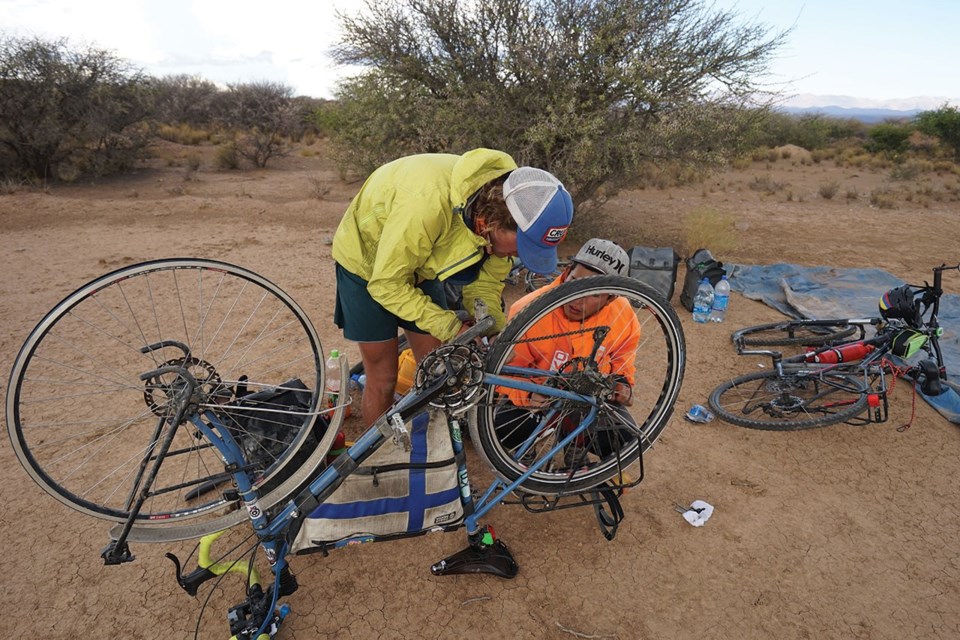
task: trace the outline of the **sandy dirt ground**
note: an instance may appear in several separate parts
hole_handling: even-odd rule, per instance
[[[960,638],[960,489],[953,480],[960,458],[960,431],[919,400],[913,410],[910,386],[895,387],[889,423],[860,427],[841,425],[793,433],[757,432],[721,423],[691,424],[679,417],[726,377],[749,371],[757,363],[735,356],[728,335],[733,328],[777,319],[777,312],[734,294],[726,324],[695,325],[681,307],[674,296],[686,332],[688,363],[676,414],[646,461],[646,480],[623,498],[626,519],[613,543],[602,539],[589,509],[534,516],[517,507],[496,508],[488,519],[514,552],[522,570],[514,581],[484,576],[432,577],[428,566],[465,545],[461,531],[293,559],[301,589],[288,600],[294,610],[281,632],[282,639],[335,638],[825,638]],[[207,161],[193,180],[176,163],[183,151],[168,147],[148,166],[116,179],[0,195],[0,370],[8,372],[25,337],[47,310],[84,282],[120,266],[158,257],[200,256],[238,263],[275,281],[302,305],[328,347],[343,347],[353,361],[359,354],[332,325],[333,265],[327,243],[358,182],[345,182],[322,154],[291,156],[262,171],[216,172]],[[888,172],[799,163],[795,156],[713,176],[691,187],[626,191],[575,223],[578,235],[600,227],[624,245],[675,246],[683,253],[690,238],[689,220],[705,207],[734,221],[739,241],[716,256],[727,262],[879,267],[910,281],[922,280],[935,263],[960,260],[960,204],[945,194],[958,193],[958,176],[927,174],[915,184],[900,184],[896,209],[873,208],[867,194],[888,182]],[[207,608],[178,588],[164,551],[186,556],[192,543],[134,547],[135,563],[104,568],[99,556],[109,526],[63,507],[30,481],[7,443],[0,447],[0,491],[6,638],[60,639],[80,637],[156,638],[227,638],[226,608],[242,599],[241,580],[232,575],[215,590]],[[673,505],[703,498],[717,509],[705,527],[690,527]],[[834,179],[842,186],[832,201],[818,196],[819,186]],[[782,186],[772,190],[749,188],[760,175]],[[945,280],[946,289],[960,292],[960,274]],[[488,476],[475,459],[471,470],[478,483]]]

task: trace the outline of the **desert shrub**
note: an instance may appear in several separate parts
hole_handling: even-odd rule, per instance
[[[601,187],[609,194],[632,181],[642,160],[656,159],[715,164],[740,151],[743,136],[759,115],[742,107],[757,95],[757,78],[786,37],[699,0],[680,0],[664,4],[647,0],[538,2],[530,0],[479,0],[457,3],[446,0],[388,0],[366,3],[365,10],[341,17],[342,40],[333,52],[337,63],[362,65],[366,70],[339,85],[333,123],[339,161],[365,172],[392,158],[416,152],[461,151],[480,146],[505,150],[520,163],[547,168],[563,180],[578,204],[592,200]]]
[[[776,149],[770,149],[767,153],[766,159],[771,163],[775,162],[780,156]]]
[[[830,201],[837,193],[840,186],[838,182],[834,181],[830,181],[822,184],[819,187],[818,192],[821,197]]]
[[[785,188],[786,184],[772,179],[771,175],[758,175],[747,185],[751,190],[763,192],[769,194],[773,194]]]
[[[264,168],[271,158],[286,156],[290,151],[288,137],[293,129],[298,126],[298,111],[292,99],[292,88],[279,83],[263,81],[259,82],[231,84],[223,97],[223,125],[236,133],[235,146],[237,153],[258,168]]]
[[[881,209],[895,209],[895,200],[889,188],[885,187],[880,187],[871,191],[869,200],[871,205]]]
[[[848,202],[859,199],[859,194],[856,188],[851,187],[846,190],[845,198]]]
[[[318,178],[314,177],[308,177],[309,185],[310,185],[309,190],[310,196],[318,200],[324,200],[331,190],[330,186]]]
[[[149,140],[149,129],[144,125],[153,108],[150,80],[141,72],[107,51],[94,48],[74,48],[64,39],[50,41],[37,38],[0,38],[0,145],[6,149],[0,168],[4,175],[41,179],[56,177],[62,163],[65,174],[74,170],[99,176],[130,168]]]
[[[830,147],[812,152],[812,157],[816,163],[825,160],[831,160],[836,158],[838,154],[838,149],[834,147]]]
[[[910,127],[902,125],[890,123],[883,123],[873,126],[868,132],[869,141],[866,146],[869,151],[877,153],[898,154],[906,150],[909,138],[912,132]]]
[[[766,116],[757,120],[756,127],[749,134],[748,141],[755,146],[763,146],[774,147],[792,144],[811,151],[824,148],[843,138],[852,137],[866,138],[866,126],[856,120],[836,118],[818,113],[808,113],[797,115],[771,110]]]
[[[861,153],[853,152],[848,154],[846,153],[843,155],[844,163],[849,166],[860,168],[867,166],[873,158],[870,153]]]
[[[955,159],[960,161],[960,109],[945,104],[936,110],[921,112],[916,119],[919,130],[929,135],[936,136],[942,143],[951,148]]]
[[[638,165],[637,172],[632,181],[632,186],[640,189],[651,187],[663,190],[671,187],[682,186],[702,182],[706,174],[698,165],[674,161],[664,161],[662,162],[644,162]],[[593,203],[599,205],[606,201],[607,193],[601,187],[595,195]]]
[[[889,157],[885,154],[868,154],[865,165],[874,172],[890,168],[894,166],[894,160]]]
[[[893,166],[890,172],[890,179],[897,181],[908,181],[913,180],[925,172],[932,171],[934,166],[932,162],[925,160],[910,160]]]
[[[739,238],[735,225],[735,221],[732,216],[708,207],[701,207],[691,211],[684,216],[682,248],[684,255],[692,255],[697,249],[708,246],[715,255],[720,255],[731,252],[739,248]]]
[[[187,181],[196,181],[198,178],[197,174],[202,164],[202,160],[199,154],[191,153],[192,154],[187,154],[184,160],[185,167],[184,180]]]
[[[241,160],[236,144],[232,141],[227,141],[217,147],[214,159],[214,164],[218,169],[233,170],[239,169]]]
[[[200,129],[218,120],[217,105],[218,96],[223,92],[215,83],[197,76],[181,74],[165,76],[153,81],[153,89],[155,97],[155,108],[154,115],[159,122],[169,125],[186,125],[188,133],[192,127]],[[199,142],[184,142],[173,140],[182,144],[199,144]]]
[[[340,129],[342,116],[339,103],[332,101],[322,101],[314,111],[309,116],[318,136],[326,138],[332,136]]]
[[[740,170],[744,170],[750,167],[751,163],[751,158],[743,156],[739,156],[732,159],[730,164],[733,169]]]

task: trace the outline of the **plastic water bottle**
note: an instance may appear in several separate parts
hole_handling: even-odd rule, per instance
[[[714,290],[707,278],[703,278],[699,285],[694,299],[693,310],[693,318],[695,322],[701,323],[705,323],[709,320],[714,298]]]
[[[726,275],[723,275],[721,280],[717,284],[714,290],[714,296],[710,316],[710,320],[714,322],[723,322],[729,301],[730,286]]]
[[[333,409],[337,406],[339,400],[341,388],[340,371],[340,352],[336,349],[332,349],[326,362],[326,384],[324,402],[326,408]]]

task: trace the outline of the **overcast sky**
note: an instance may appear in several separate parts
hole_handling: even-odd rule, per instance
[[[326,52],[337,36],[335,9],[353,11],[364,5],[357,0],[314,0],[310,2],[227,0],[0,0],[0,28],[6,35],[68,37],[72,42],[93,44],[112,51],[157,76],[180,73],[195,74],[221,83],[267,79],[289,84],[297,93],[332,98],[336,79],[346,72],[335,67]],[[776,29],[795,28],[771,68],[773,81],[792,94],[842,95],[881,100],[927,96],[947,98],[960,105],[960,74],[955,66],[960,57],[960,0],[715,0],[718,8],[734,8],[746,17]]]

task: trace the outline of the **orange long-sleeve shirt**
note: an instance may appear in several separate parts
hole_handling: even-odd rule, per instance
[[[604,326],[611,328],[598,349],[597,360],[601,371],[623,375],[633,387],[636,372],[635,355],[641,332],[640,325],[632,306],[623,298],[618,297],[612,300],[595,314],[582,322],[568,319],[561,308],[556,309],[533,326],[522,337],[524,341],[516,345],[509,365],[558,371],[566,362],[578,357],[589,357],[594,345],[593,332],[589,329]],[[512,318],[535,298],[561,283],[562,275],[548,285],[523,297],[512,305],[508,314],[508,319]],[[502,389],[515,406],[525,406],[529,397],[529,392],[513,389]],[[577,331],[571,335],[552,338],[544,337]]]

